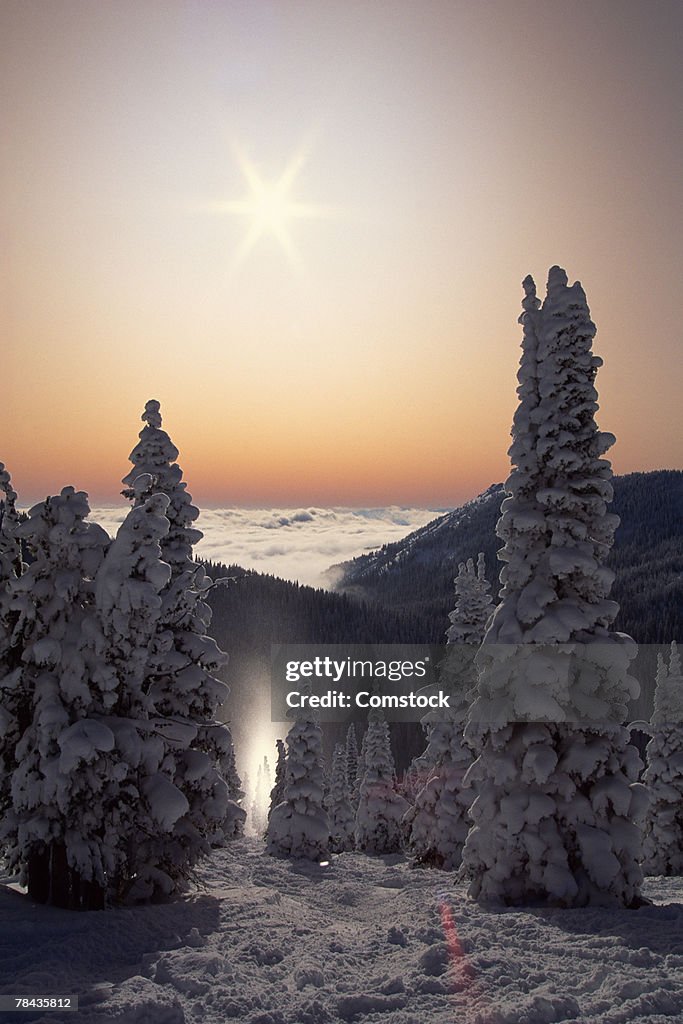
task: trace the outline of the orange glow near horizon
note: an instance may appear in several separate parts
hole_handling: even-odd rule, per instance
[[[519,355],[521,280],[530,271],[542,296],[548,268],[557,262],[583,283],[598,331],[600,426],[618,436],[610,455],[616,472],[681,467],[679,282],[681,277],[681,66],[676,41],[683,30],[683,6],[670,0],[651,6],[628,0],[576,7],[571,15],[544,0],[404,3],[391,5],[205,4],[193,0],[95,5],[76,0],[67,4],[8,4],[0,12],[0,84],[13,103],[4,105],[0,167],[3,290],[0,299],[5,360],[1,453],[24,505],[71,484],[89,492],[92,504],[117,502],[146,399],[156,397],[195,501],[200,505],[456,505],[505,477]]]

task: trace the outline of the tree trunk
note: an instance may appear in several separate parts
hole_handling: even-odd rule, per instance
[[[94,881],[81,881],[80,886],[80,910],[102,910],[105,908],[104,887]]]
[[[28,896],[38,903],[44,904],[48,902],[50,890],[49,849],[41,848],[30,853],[28,860]]]
[[[50,872],[50,903],[54,906],[68,909],[72,908],[72,897],[71,874],[67,861],[65,845],[54,841],[51,845]]]

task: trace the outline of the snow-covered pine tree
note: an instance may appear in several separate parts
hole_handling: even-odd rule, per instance
[[[138,506],[154,493],[163,493],[170,499],[167,514],[169,529],[162,545],[162,559],[171,566],[171,579],[181,576],[189,569],[196,568],[193,558],[193,547],[202,537],[202,533],[191,525],[198,517],[199,511],[193,503],[182,476],[182,471],[176,461],[179,453],[169,436],[163,429],[159,401],[149,400],[141,417],[145,425],[139,435],[139,440],[128,458],[134,467],[122,481],[125,485],[122,495]],[[136,482],[142,474],[148,475],[143,488]]]
[[[234,746],[229,728],[225,725],[216,738],[218,744],[223,743],[222,750],[219,746],[218,759],[218,770],[226,785],[228,798],[225,818],[221,827],[215,833],[211,843],[221,846],[223,841],[238,838],[244,834],[247,812],[243,805],[245,793],[236,765]]]
[[[352,721],[346,731],[346,777],[351,791],[355,783],[355,779],[358,772],[358,741],[355,734],[355,726]]]
[[[16,508],[17,494],[13,487],[10,474],[5,465],[0,462],[0,581],[4,594],[11,578],[21,575],[23,571],[20,543],[15,530],[19,524],[19,516]]]
[[[192,865],[209,850],[209,841],[222,826],[227,811],[225,786],[217,767],[231,741],[228,727],[214,719],[229,690],[215,675],[228,659],[207,634],[212,613],[205,599],[212,584],[204,569],[193,561],[193,545],[203,536],[192,524],[198,516],[176,460],[178,451],[163,428],[158,401],[148,401],[141,418],[145,424],[130,457],[134,469],[124,478],[124,494],[138,507],[155,493],[167,496],[168,532],[161,542],[161,558],[171,566],[170,579],[161,592],[162,602],[159,631],[171,637],[170,645],[164,643],[151,664],[149,693],[157,718],[166,720],[166,726],[157,730],[166,736],[165,772],[187,801],[188,809],[176,819],[172,832],[162,832],[149,839],[147,857],[160,868],[159,882],[148,896],[166,891],[170,880],[174,889],[182,886]],[[189,735],[195,737],[186,745]]]
[[[268,820],[269,822],[273,810],[284,798],[286,778],[286,750],[284,740],[277,738],[276,743],[277,757],[275,771],[275,780],[270,795],[270,803],[268,813]]]
[[[134,468],[122,481],[126,486],[122,492],[137,508],[153,494],[162,493],[169,499],[166,515],[169,521],[169,530],[161,545],[161,558],[171,566],[171,576],[162,593],[162,626],[173,634],[173,643],[170,653],[157,665],[151,692],[157,712],[164,715],[192,716],[196,721],[212,721],[214,713],[227,696],[228,687],[211,674],[226,663],[227,657],[206,634],[211,618],[211,611],[204,599],[212,584],[201,565],[193,561],[193,547],[202,537],[202,532],[191,525],[200,515],[182,478],[182,471],[176,462],[178,450],[162,427],[158,401],[149,400],[141,417],[145,424],[139,436],[139,441],[129,456]]]
[[[663,658],[659,655],[654,708],[651,721],[653,733],[647,747],[647,767],[643,780],[650,790],[651,802],[647,816],[643,849],[644,855],[643,869],[647,875],[683,875],[683,679],[680,656],[676,643],[672,642],[668,669]]]
[[[16,616],[10,611],[11,583],[23,573],[25,567],[22,563],[20,542],[16,532],[19,520],[16,508],[17,495],[12,485],[11,478],[4,464],[0,463],[0,735],[0,822],[11,802],[10,791],[11,776],[16,766],[14,754],[17,741],[30,718],[28,696],[17,684],[21,669],[21,656],[23,652],[16,636],[12,641]]]
[[[346,763],[347,777],[350,799],[353,799],[353,794],[357,788],[357,783],[359,760],[359,754],[355,726],[352,721],[348,727],[346,737]]]
[[[412,809],[415,803],[417,795],[424,786],[425,782],[424,776],[417,763],[418,758],[414,758],[405,770],[400,781],[399,790],[410,806],[407,815],[410,815]],[[406,817],[406,821],[410,820]]]
[[[268,760],[265,755],[258,767],[256,786],[253,800],[250,808],[252,829],[257,837],[262,838],[265,832],[268,820],[269,795],[271,790],[271,775]]]
[[[160,627],[163,591],[171,576],[170,566],[161,560],[161,542],[168,532],[168,498],[159,492],[132,508],[109,548],[95,579],[96,628],[91,639],[99,660],[91,676],[101,692],[103,708],[107,715],[104,721],[115,739],[108,781],[99,797],[96,817],[100,839],[98,873],[104,871],[109,898],[114,901],[147,897],[155,891],[171,892],[178,883],[179,864],[167,864],[159,855],[160,844],[173,841],[173,831],[189,807],[187,798],[174,782],[175,758],[167,753],[170,744],[188,748],[196,738],[196,726],[172,723],[157,715],[150,693],[152,668],[161,654],[170,649],[174,637]],[[148,490],[149,480],[142,474],[136,482],[141,490]],[[81,844],[84,859],[89,851]]]
[[[402,849],[404,832],[402,820],[408,808],[408,803],[396,789],[395,767],[391,749],[388,725],[379,712],[373,711],[369,713],[368,726],[364,739],[365,752],[363,774],[360,786],[355,835],[357,849],[369,854],[381,854],[394,853]]]
[[[531,277],[525,280],[523,353],[518,377],[520,402],[513,423],[512,465],[497,531],[504,541],[501,602],[493,616],[477,658],[479,669],[478,695],[466,728],[466,737],[480,753],[469,774],[479,793],[470,811],[474,822],[463,852],[463,861],[473,880],[469,892],[480,900],[516,904],[534,901],[573,906],[591,904],[637,905],[641,880],[639,820],[647,804],[644,788],[636,783],[640,761],[623,724],[627,703],[638,691],[627,672],[636,647],[631,639],[609,630],[618,608],[608,597],[613,575],[604,565],[618,520],[605,509],[612,496],[610,463],[601,457],[615,439],[597,430],[595,376],[601,361],[591,350],[595,331],[581,285],[568,286],[565,272],[554,266],[549,273],[547,297],[540,311]]]
[[[112,732],[101,722],[102,696],[92,679],[93,665],[87,638],[87,623],[93,614],[93,581],[110,541],[100,526],[85,521],[90,511],[86,494],[67,486],[58,494],[31,508],[28,519],[16,526],[15,536],[25,543],[33,560],[22,575],[11,578],[7,598],[12,627],[9,646],[21,651],[21,665],[11,673],[11,686],[3,686],[2,699],[15,713],[11,803],[0,825],[9,869],[18,872],[34,901],[66,907],[101,906],[103,901],[102,874],[84,861],[83,848],[89,846],[93,863],[99,857],[98,798],[111,773]]]
[[[491,611],[490,584],[486,581],[484,555],[479,553],[476,570],[472,558],[459,565],[459,573],[455,580],[457,608],[448,615],[451,625],[446,631],[447,643],[451,645],[439,668],[439,689],[449,689],[455,685],[454,701],[451,706],[462,700],[466,665],[470,664],[483,636],[485,626]],[[404,789],[413,806],[406,819],[406,825],[410,826],[417,811],[416,798],[434,776],[436,767],[447,755],[453,733],[453,721],[439,712],[429,712],[420,720],[427,742],[424,752],[412,760],[404,778]],[[461,644],[469,644],[470,648],[462,648]],[[473,687],[470,679],[466,686]],[[462,722],[459,729],[462,734]]]
[[[267,851],[270,855],[319,861],[326,856],[329,848],[329,821],[324,806],[322,759],[322,734],[319,724],[311,718],[300,718],[294,722],[287,736],[286,781],[283,801],[272,809],[267,829]]]
[[[360,789],[365,770],[368,729],[366,728],[363,733],[357,764],[356,779],[351,794],[353,807],[357,811],[360,798]]]
[[[253,786],[248,771],[244,771],[242,775],[242,787],[244,791],[244,797],[242,803],[242,805],[247,813],[246,823],[245,827],[248,832],[250,825],[250,810],[253,799]]]
[[[464,741],[463,730],[476,683],[474,659],[491,613],[490,585],[486,579],[484,556],[480,552],[476,568],[472,559],[460,564],[455,582],[456,606],[449,616],[446,653],[439,667],[440,688],[451,694],[451,709],[447,716],[428,723],[429,741],[424,761],[431,766],[431,775],[417,794],[414,805],[406,814],[405,823],[410,832],[410,846],[418,862],[451,870],[459,867],[463,846],[470,826],[469,809],[475,796],[465,778],[473,760],[472,750]]]
[[[466,563],[460,563],[458,575],[455,580],[456,607],[449,615],[450,625],[446,632],[448,645],[466,644],[477,646],[481,643],[488,621],[492,613],[492,599],[490,593],[491,586],[486,577],[485,558],[483,552],[478,553],[476,568],[473,559],[468,559]]]
[[[330,852],[338,853],[354,849],[354,838],[355,816],[350,797],[350,791],[347,773],[347,762],[345,746],[341,744],[335,744],[329,790],[326,799],[326,807],[329,817],[330,839]]]

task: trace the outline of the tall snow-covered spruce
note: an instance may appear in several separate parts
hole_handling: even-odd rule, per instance
[[[324,791],[322,757],[322,734],[319,724],[310,717],[301,717],[294,722],[287,736],[287,749],[284,799],[271,810],[267,828],[267,852],[276,856],[306,859],[319,862],[329,851],[329,821],[324,805]]]
[[[410,831],[409,845],[418,863],[453,870],[460,865],[463,846],[470,826],[469,809],[475,795],[465,778],[473,760],[472,750],[464,741],[463,731],[476,681],[474,659],[491,612],[490,583],[486,580],[484,557],[480,552],[476,568],[472,559],[460,564],[455,582],[456,606],[449,616],[446,653],[439,669],[440,688],[448,692],[452,701],[448,715],[427,721],[428,745],[422,760],[429,768],[428,780],[417,793],[414,806],[406,813],[405,822]]]
[[[178,819],[189,809],[186,798],[169,777],[164,720],[158,717],[150,697],[151,669],[161,651],[170,649],[172,634],[160,628],[162,601],[160,594],[170,579],[170,566],[161,559],[161,541],[168,531],[168,497],[158,493],[130,510],[114,538],[95,577],[95,619],[89,631],[97,659],[91,678],[101,691],[107,726],[115,740],[109,777],[97,803],[96,814],[107,893],[112,901],[124,900],[128,895],[148,895],[157,885],[163,891],[172,889],[163,863],[156,854],[157,835],[170,835]],[[150,480],[143,475],[138,478],[139,489],[147,489]],[[73,769],[83,772],[83,765],[75,762]]]
[[[276,760],[274,784],[270,793],[270,800],[268,812],[268,819],[269,821],[273,810],[284,799],[284,795],[286,782],[286,750],[284,740],[277,738],[276,743],[277,758]]]
[[[12,485],[10,474],[4,464],[0,462],[0,821],[11,803],[10,789],[12,772],[16,766],[15,753],[16,744],[21,732],[21,720],[26,720],[28,712],[28,697],[17,684],[20,678],[22,649],[14,630],[16,615],[10,608],[12,585],[26,568],[22,563],[20,541],[16,531],[20,521],[16,509],[17,495]]]
[[[336,744],[334,751],[329,790],[325,802],[329,817],[330,835],[330,848],[332,852],[338,853],[353,849],[354,841],[354,824],[355,816],[351,801],[351,797],[347,771],[347,756],[345,746],[341,744]]]
[[[470,811],[474,823],[463,850],[463,862],[472,879],[470,894],[481,901],[514,904],[537,902],[568,906],[595,904],[635,906],[639,903],[641,824],[648,798],[637,780],[640,761],[623,725],[627,703],[639,690],[627,670],[636,650],[633,640],[610,629],[619,607],[608,597],[613,575],[604,565],[619,520],[606,512],[612,493],[610,463],[602,457],[615,438],[597,430],[595,376],[602,361],[591,353],[595,330],[581,285],[568,286],[566,272],[555,266],[549,272],[547,295],[541,308],[530,276],[524,282],[522,358],[519,373],[519,404],[512,427],[511,469],[497,530],[503,541],[500,601],[478,654],[478,692],[466,728],[466,738],[480,753],[469,774],[479,793]]]
[[[228,727],[214,718],[229,689],[216,675],[228,658],[207,634],[212,614],[205,598],[212,583],[202,567],[193,560],[193,545],[203,536],[193,525],[198,516],[176,460],[179,452],[162,426],[159,402],[149,400],[141,417],[145,425],[129,458],[134,467],[124,479],[124,494],[138,508],[154,495],[164,495],[168,501],[165,512],[169,525],[167,533],[160,539],[161,559],[170,566],[170,577],[160,592],[161,604],[158,629],[165,639],[152,654],[149,673],[150,715],[157,716],[157,734],[164,738],[163,774],[181,795],[188,807],[177,801],[173,807],[173,828],[148,837],[144,854],[152,871],[147,873],[148,883],[139,882],[139,897],[169,892],[182,886],[192,865],[209,850],[209,841],[226,822],[242,815],[236,805],[230,813],[228,790],[217,768],[229,758],[230,735]]]
[[[669,666],[659,655],[654,710],[651,721],[653,732],[647,747],[647,768],[643,780],[650,790],[651,802],[647,817],[644,845],[644,872],[649,875],[683,875],[683,676],[679,651],[674,641],[671,646]]]
[[[32,560],[24,573],[10,577],[7,595],[8,620],[13,624],[9,647],[21,652],[20,661],[3,681],[0,701],[13,720],[9,735],[12,747],[2,758],[9,761],[10,804],[0,824],[0,834],[9,868],[17,871],[35,901],[65,907],[102,906],[104,883],[98,811],[101,796],[111,777],[114,736],[101,719],[104,708],[102,691],[93,680],[94,668],[86,626],[93,613],[94,581],[110,539],[97,524],[85,522],[90,510],[86,494],[68,487],[30,509],[29,517],[17,526],[14,535],[25,543]]]
[[[364,752],[356,821],[355,839],[358,850],[373,855],[396,853],[402,848],[404,835],[402,820],[408,809],[408,803],[397,790],[394,759],[392,754],[388,724],[378,711],[370,711],[368,725],[364,740]]]
[[[354,807],[357,805],[359,765],[359,752],[354,722],[350,722],[347,731],[345,744],[346,760],[346,770],[349,793],[349,797]]]
[[[272,778],[268,759],[265,755],[258,767],[254,797],[250,809],[251,828],[255,835],[263,839],[268,821]]]

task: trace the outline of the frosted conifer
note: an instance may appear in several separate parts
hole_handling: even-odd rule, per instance
[[[460,563],[458,575],[455,580],[456,607],[449,615],[450,625],[446,632],[447,640],[449,645],[469,644],[478,646],[481,642],[492,611],[492,599],[490,593],[490,584],[487,579],[484,554],[480,552],[477,557],[476,568],[472,559],[468,559],[466,563]]]
[[[400,784],[400,792],[411,806],[406,815],[410,815],[416,800],[417,795],[424,786],[425,780],[417,764],[417,759],[413,759],[404,772]],[[409,821],[409,817],[405,820]]]
[[[163,592],[161,625],[173,634],[172,648],[156,665],[151,692],[157,711],[164,715],[212,720],[218,706],[226,699],[228,688],[213,675],[228,658],[206,634],[211,618],[211,611],[205,599],[212,583],[201,566],[193,561],[193,545],[201,539],[203,533],[192,526],[199,513],[182,478],[182,471],[176,462],[178,451],[162,427],[158,401],[147,401],[142,417],[146,425],[140,433],[139,442],[129,456],[134,468],[122,481],[127,485],[122,493],[132,501],[135,507],[142,505],[152,494],[162,493],[168,498],[167,516],[170,529],[161,544],[161,557],[171,568],[170,578]]]
[[[332,852],[338,853],[353,849],[354,843],[354,836],[355,814],[351,803],[347,769],[346,751],[344,745],[336,744],[334,752],[329,790],[326,801],[326,806],[329,818],[330,838],[330,848]]]
[[[359,754],[355,726],[352,721],[348,727],[346,737],[346,764],[348,787],[351,795],[356,788],[359,762]]]
[[[402,847],[404,833],[402,819],[408,809],[408,803],[396,789],[395,767],[391,749],[388,725],[379,713],[372,711],[369,716],[368,726],[364,739],[365,748],[363,773],[359,793],[359,802],[356,817],[356,845],[358,849],[369,854],[384,854],[398,852]]]
[[[182,478],[182,471],[176,461],[179,453],[169,436],[163,429],[159,401],[151,400],[146,403],[145,409],[141,417],[145,425],[139,435],[139,440],[128,458],[134,466],[123,480],[125,487],[122,494],[136,505],[144,504],[147,498],[156,493],[163,493],[170,499],[167,514],[169,529],[162,545],[162,559],[171,566],[171,575],[175,578],[194,566],[192,554],[194,545],[202,538],[202,533],[191,525],[198,517],[199,513]],[[143,488],[137,481],[143,474],[146,478]]]
[[[162,650],[169,648],[173,637],[159,629],[162,604],[160,594],[170,579],[170,566],[161,560],[161,541],[168,531],[168,498],[158,493],[130,511],[118,530],[95,577],[95,619],[91,627],[91,642],[99,659],[91,676],[101,692],[106,721],[114,739],[110,777],[101,795],[97,816],[99,833],[102,837],[103,865],[108,895],[114,902],[124,898],[132,888],[162,876],[163,869],[149,853],[148,836],[171,831],[176,819],[171,820],[166,805],[170,803],[185,810],[187,802],[170,778],[165,760],[166,742],[150,696],[150,665]]]
[[[352,804],[357,812],[360,796],[360,789],[365,770],[366,762],[366,753],[368,732],[367,727],[362,735],[360,750],[358,756],[356,778],[354,786],[351,793],[352,799]]]
[[[271,776],[268,760],[266,756],[258,766],[256,786],[253,800],[251,806],[251,822],[254,833],[260,838],[264,835],[268,819],[269,796],[271,788]]]
[[[473,760],[472,751],[464,741],[463,730],[476,682],[473,662],[491,612],[490,585],[486,579],[484,556],[479,554],[476,570],[472,559],[460,564],[455,582],[456,606],[449,616],[446,653],[439,669],[440,688],[450,693],[452,706],[447,716],[428,723],[429,741],[424,761],[432,767],[428,780],[416,795],[415,804],[406,815],[406,824],[410,831],[410,846],[418,862],[450,870],[459,867],[463,846],[470,826],[469,809],[475,796],[465,778]]]
[[[322,733],[319,725],[310,718],[301,718],[294,722],[287,737],[286,781],[283,801],[272,809],[267,830],[267,852],[273,855],[319,861],[327,854],[329,847],[329,822],[324,806],[322,759]]]
[[[188,804],[187,810],[175,818],[172,833],[160,833],[150,838],[148,857],[157,860],[161,873],[149,896],[181,886],[191,865],[209,849],[209,841],[228,814],[226,787],[217,769],[231,741],[229,730],[214,718],[229,690],[216,676],[228,658],[207,634],[212,613],[205,599],[212,584],[202,567],[192,560],[192,547],[203,535],[192,526],[198,515],[177,463],[178,450],[163,429],[158,401],[147,402],[142,418],[145,425],[129,458],[134,467],[124,479],[124,494],[139,508],[151,495],[162,494],[168,499],[166,514],[170,527],[161,542],[161,557],[170,567],[170,578],[160,594],[162,600],[159,631],[171,640],[161,645],[150,663],[150,696],[157,718],[167,720],[163,731],[166,738],[165,767],[169,778]],[[140,895],[146,895],[140,882]]]
[[[286,750],[284,741],[278,738],[276,742],[277,757],[275,771],[275,780],[270,795],[270,804],[268,814],[269,821],[273,810],[284,799],[284,795],[286,778]]]
[[[229,840],[243,836],[247,815],[243,803],[245,796],[245,791],[237,769],[233,742],[229,728],[224,723],[215,741],[219,744],[218,761],[218,770],[227,787],[227,806],[224,821],[215,834],[213,841],[214,845],[219,844],[224,840]]]
[[[581,285],[568,286],[565,272],[554,266],[549,273],[547,296],[540,311],[531,277],[524,280],[523,344],[518,393],[520,401],[513,424],[512,465],[497,531],[504,542],[501,598],[478,656],[478,694],[465,733],[479,755],[469,774],[479,793],[470,811],[474,822],[462,859],[473,880],[469,893],[479,899],[512,904],[539,901],[572,906],[595,904],[636,905],[640,899],[639,824],[646,805],[643,788],[636,783],[640,762],[623,724],[627,702],[637,694],[637,684],[627,674],[636,647],[631,639],[609,629],[619,607],[608,597],[613,575],[604,565],[618,520],[605,509],[612,496],[610,463],[601,457],[615,439],[597,430],[595,376],[601,360],[591,352],[594,329]]]
[[[28,694],[17,684],[20,676],[22,648],[16,635],[12,640],[16,615],[10,611],[11,585],[21,575],[26,567],[22,564],[20,541],[16,531],[19,521],[16,506],[17,495],[12,485],[10,475],[4,464],[0,463],[0,821],[10,804],[10,782],[16,763],[14,754],[16,745],[22,730],[22,722],[27,722],[29,714]]]
[[[90,511],[85,493],[66,486],[59,494],[31,508],[28,519],[16,526],[15,536],[26,544],[33,560],[22,575],[10,578],[7,599],[11,625],[10,646],[22,652],[20,666],[13,671],[9,688],[3,679],[2,704],[17,712],[13,728],[14,751],[9,753],[11,802],[0,825],[9,868],[18,872],[34,900],[66,907],[99,906],[103,901],[103,874],[101,840],[98,830],[98,800],[111,775],[114,740],[110,729],[101,720],[104,709],[103,693],[93,682],[93,658],[87,639],[87,623],[93,612],[93,580],[110,540],[99,526],[85,521]]]
[[[16,577],[22,574],[23,568],[21,557],[21,549],[16,529],[19,524],[19,516],[16,509],[17,494],[12,485],[10,474],[4,464],[0,462],[0,584],[4,593],[12,577]]]
[[[647,767],[643,780],[650,790],[651,802],[647,817],[643,850],[644,854],[643,870],[649,875],[683,875],[683,677],[680,658],[676,643],[672,642],[668,669],[663,658],[659,655],[654,710],[651,721],[653,733],[647,747]]]

